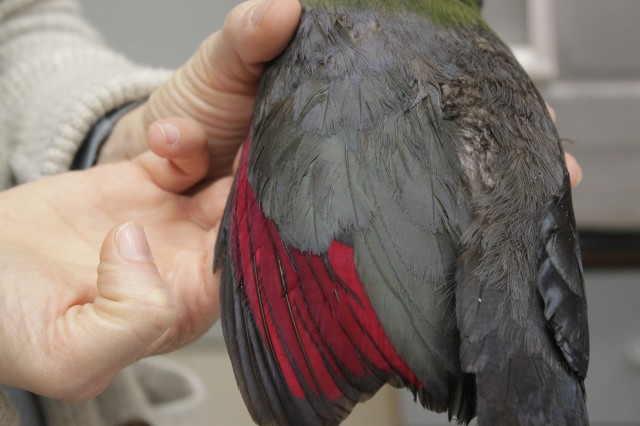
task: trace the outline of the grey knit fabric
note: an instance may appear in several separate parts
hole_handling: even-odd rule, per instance
[[[19,183],[68,170],[77,149],[95,122],[109,111],[129,102],[145,97],[169,76],[169,71],[140,67],[106,47],[98,36],[81,18],[76,2],[71,0],[1,0],[0,6],[0,109],[0,188],[6,188],[13,178]]]

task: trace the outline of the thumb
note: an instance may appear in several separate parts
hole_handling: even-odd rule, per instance
[[[128,222],[114,229],[104,241],[100,255],[97,286],[99,294],[93,304],[94,311],[104,321],[100,324],[115,332],[124,348],[129,348],[133,355],[140,355],[171,326],[176,316],[176,308],[154,262],[143,228],[135,222]]]
[[[66,348],[65,359],[77,373],[70,376],[78,382],[69,381],[69,371],[65,372],[68,388],[62,390],[64,399],[81,400],[93,397],[103,390],[120,370],[151,352],[154,344],[173,323],[176,317],[176,307],[155,265],[142,226],[130,221],[114,229],[108,234],[101,249],[97,285],[98,294],[93,303],[71,308],[64,317]]]

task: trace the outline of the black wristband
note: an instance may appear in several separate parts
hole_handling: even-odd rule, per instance
[[[71,166],[71,170],[78,170],[87,169],[95,165],[101,148],[104,142],[110,134],[117,121],[124,115],[146,101],[147,98],[129,103],[109,112],[98,121],[94,125],[81,145],[75,156]]]

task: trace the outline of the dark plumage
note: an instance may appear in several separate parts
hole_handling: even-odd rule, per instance
[[[357,402],[367,399],[385,383],[409,388],[426,408],[444,412],[466,424],[477,414],[481,425],[587,425],[583,384],[588,361],[588,337],[585,295],[567,174],[558,137],[540,95],[502,42],[479,20],[477,0],[383,0],[367,1],[307,0],[296,39],[265,73],[248,138],[217,246],[216,265],[223,268],[221,298],[223,328],[239,386],[255,421],[262,425],[339,424]]]

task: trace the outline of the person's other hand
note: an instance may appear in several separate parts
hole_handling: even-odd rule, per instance
[[[570,177],[570,181],[572,188],[574,188],[579,185],[579,184],[582,179],[582,170],[579,164],[576,159],[573,155],[569,153],[565,153],[565,161]],[[557,121],[557,114],[555,110],[548,104],[546,104],[550,116],[554,123]]]
[[[577,187],[582,179],[582,169],[581,167],[573,155],[569,153],[565,153],[565,160],[568,171],[570,176],[571,186],[573,188]]]
[[[177,70],[169,81],[155,91],[148,101],[122,118],[101,150],[99,162],[104,163],[133,157],[146,148],[140,135],[153,120],[175,116],[189,117],[197,121],[205,131],[209,142],[212,161],[209,175],[215,178],[229,173],[234,156],[247,131],[254,104],[254,100],[265,65],[284,50],[296,30],[300,18],[301,8],[299,0],[253,0],[238,5],[228,16],[222,29],[207,38],[187,63]]]
[[[183,119],[171,119],[151,126],[147,139],[153,152],[146,152],[133,160],[59,175],[0,192],[0,382],[59,399],[81,400],[93,397],[106,387],[121,369],[145,356],[175,349],[189,343],[206,331],[219,316],[218,297],[219,277],[212,275],[213,246],[231,182],[229,177],[205,187],[191,188],[206,175],[209,164],[206,137],[197,123]],[[191,195],[180,195],[188,189]]]

